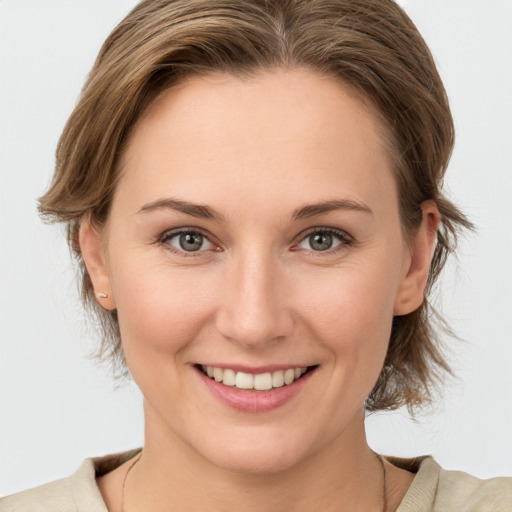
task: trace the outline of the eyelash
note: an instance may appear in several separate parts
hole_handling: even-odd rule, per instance
[[[209,235],[199,228],[192,228],[181,228],[177,230],[166,231],[159,237],[158,242],[160,244],[167,250],[182,257],[199,257],[204,255],[205,250],[191,251],[186,251],[178,249],[168,243],[170,239],[186,234],[197,234],[201,236],[215,247],[214,251],[218,251],[221,249],[213,242],[212,242]]]
[[[346,232],[342,230],[330,227],[314,227],[301,234],[298,242],[293,247],[305,241],[314,234],[330,234],[335,236],[340,242],[337,246],[323,251],[318,251],[310,250],[310,253],[318,257],[325,255],[331,255],[336,253],[341,250],[354,245],[354,238]]]
[[[335,236],[341,243],[332,248],[321,251],[308,250],[309,252],[319,257],[323,255],[330,255],[353,245],[355,241],[347,232],[331,227],[314,227],[301,234],[297,242],[292,246],[292,251],[297,252],[301,250],[294,248],[314,234],[330,234]],[[202,257],[207,250],[187,251],[181,250],[174,247],[167,242],[172,239],[181,235],[188,234],[197,234],[202,236],[210,243],[215,246],[214,252],[223,250],[211,240],[209,235],[199,228],[189,227],[191,228],[181,228],[177,230],[165,231],[158,239],[158,243],[171,252],[182,257]]]

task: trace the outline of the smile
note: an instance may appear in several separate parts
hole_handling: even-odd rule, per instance
[[[265,391],[289,385],[301,378],[310,369],[307,367],[300,367],[255,374],[238,371],[232,369],[201,365],[199,367],[203,373],[213,380],[226,386],[244,390],[250,390]]]

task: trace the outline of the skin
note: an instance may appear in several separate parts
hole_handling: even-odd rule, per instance
[[[122,160],[122,172],[106,227],[99,229],[84,218],[80,234],[82,252],[96,292],[108,293],[108,299],[99,299],[104,308],[118,310],[124,352],[132,375],[144,395],[145,439],[143,454],[126,482],[125,510],[193,510],[339,510],[366,511],[382,509],[383,474],[379,461],[367,444],[364,427],[364,400],[376,382],[386,354],[393,315],[407,314],[422,304],[439,214],[433,201],[422,204],[423,220],[411,243],[405,243],[399,216],[397,191],[383,130],[374,109],[330,79],[309,70],[271,70],[247,80],[223,74],[191,78],[161,96],[136,126]],[[318,366],[298,395],[277,409],[258,414],[234,410],[213,396],[198,376],[195,364],[259,366],[263,365]],[[97,480],[110,511],[121,510],[122,484],[128,468],[126,464]],[[387,463],[388,510],[395,510],[414,476]],[[143,208],[167,198],[209,207],[219,218],[204,218],[167,207]],[[186,227],[206,235],[200,250],[193,253],[181,251],[178,237],[167,234]],[[345,201],[345,206],[294,219],[294,212],[303,207],[331,201]],[[336,229],[331,249],[322,252],[311,245],[311,232],[324,233]]]

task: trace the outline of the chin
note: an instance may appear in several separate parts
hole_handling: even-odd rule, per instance
[[[285,454],[273,454],[270,456],[260,453],[249,452],[251,453],[230,453],[217,457],[210,461],[215,465],[227,471],[243,474],[247,474],[260,475],[277,473],[285,471],[289,469],[299,462],[298,457]]]
[[[307,457],[304,443],[295,443],[289,438],[285,440],[282,431],[274,440],[261,435],[250,436],[242,440],[234,440],[230,444],[222,443],[206,447],[201,455],[216,466],[231,472],[246,474],[270,474],[285,471],[298,464]]]

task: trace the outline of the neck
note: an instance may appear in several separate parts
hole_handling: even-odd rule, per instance
[[[125,497],[125,512],[140,510],[151,510],[158,512],[170,510],[195,510],[206,509],[211,511],[243,508],[244,512],[293,510],[298,511],[322,510],[381,511],[383,504],[383,469],[380,461],[367,445],[364,427],[364,415],[362,411],[353,420],[343,433],[312,454],[291,466],[271,471],[239,472],[219,467],[206,459],[153,418],[147,419],[152,413],[146,410],[146,436],[144,449],[141,457],[130,473],[127,482]]]

